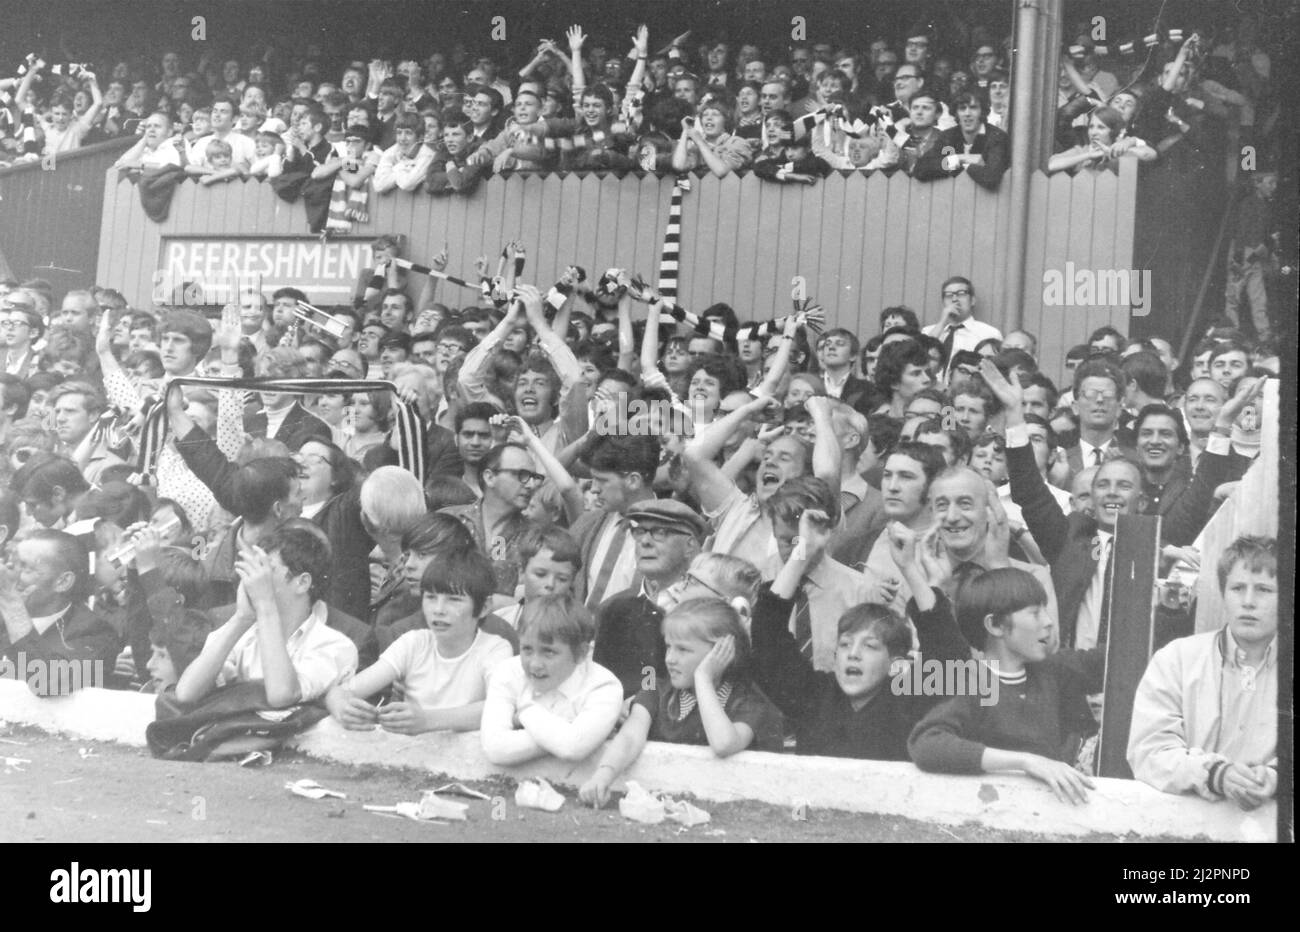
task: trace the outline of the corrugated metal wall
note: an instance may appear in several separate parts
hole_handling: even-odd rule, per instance
[[[20,279],[39,277],[50,280],[57,292],[95,284],[107,169],[135,140],[127,138],[89,146],[57,157],[52,170],[44,170],[40,162],[0,170],[0,249],[13,275]]]
[[[987,193],[965,177],[925,184],[900,175],[834,175],[813,186],[769,184],[752,175],[694,179],[683,203],[681,302],[694,310],[724,300],[744,318],[766,319],[788,310],[792,277],[804,276],[810,294],[827,307],[830,318],[866,336],[875,332],[880,309],[893,304],[909,304],[927,321],[937,320],[939,285],[948,275],[964,274],[974,282],[979,298],[978,316],[1006,329],[1016,317],[1001,301],[1000,269],[1005,261],[1010,192]],[[506,240],[521,239],[529,249],[527,280],[549,284],[572,262],[596,274],[608,267],[624,267],[655,278],[672,185],[672,178],[556,175],[492,178],[467,198],[401,194],[372,197],[371,221],[356,228],[358,236],[397,231],[409,235],[412,258],[429,257],[449,243],[452,273],[471,273],[474,256],[497,254]],[[1029,253],[1025,258],[1026,292],[1035,300],[1024,308],[1024,327],[1039,336],[1042,366],[1053,378],[1060,372],[1065,350],[1104,323],[1127,329],[1129,307],[1045,308],[1040,302],[1044,269],[1063,269],[1068,259],[1081,269],[1128,268],[1132,258],[1136,165],[1125,164],[1121,175],[1035,176],[1031,189]],[[171,236],[308,237],[303,206],[280,201],[266,184],[250,180],[205,188],[187,182],[177,190],[168,220],[156,225],[144,217],[134,185],[113,173],[105,190],[98,281],[120,288],[133,301],[147,306],[162,239]]]

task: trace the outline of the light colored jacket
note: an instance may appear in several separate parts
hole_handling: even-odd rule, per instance
[[[1253,676],[1253,689],[1245,690],[1252,676],[1234,662],[1235,644],[1226,628],[1175,640],[1155,653],[1138,687],[1132,713],[1127,758],[1136,778],[1162,791],[1176,793],[1194,791],[1208,799],[1219,798],[1205,786],[1209,768],[1215,761],[1228,760],[1249,766],[1264,764],[1276,767],[1277,725],[1277,640],[1270,647],[1263,666]],[[1231,694],[1238,691],[1250,701],[1233,703]]]

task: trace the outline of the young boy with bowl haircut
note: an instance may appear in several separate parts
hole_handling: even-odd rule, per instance
[[[1048,784],[1062,802],[1083,803],[1092,782],[1072,766],[1084,739],[1098,729],[1086,697],[1101,690],[1105,654],[1100,650],[1051,652],[1055,637],[1043,585],[1028,572],[1010,567],[990,570],[967,580],[957,592],[956,619],[964,638],[991,664],[998,689],[992,696],[955,696],[934,707],[916,726],[907,742],[910,755],[922,770],[953,773],[1021,771]]]
[[[592,754],[615,729],[622,704],[622,684],[613,673],[591,660],[590,652],[596,626],[589,610],[567,593],[540,595],[524,602],[520,624],[520,655],[497,666],[491,673],[481,724],[482,747],[489,761],[498,765],[514,765],[549,754],[567,761],[580,761]]]
[[[402,634],[380,655],[379,660],[346,683],[333,687],[324,699],[333,717],[350,730],[370,730],[377,725],[387,731],[410,735],[436,730],[470,731],[478,727],[487,690],[487,674],[496,664],[513,657],[508,641],[479,629],[495,584],[491,562],[476,549],[446,553],[428,564],[421,580],[422,608],[427,627]],[[393,686],[394,702],[373,704],[366,700]]]

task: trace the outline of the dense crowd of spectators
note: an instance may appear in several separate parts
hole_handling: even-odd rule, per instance
[[[1252,808],[1276,793],[1277,573],[1274,541],[1244,537],[1202,568],[1196,538],[1261,452],[1264,386],[1280,369],[1265,301],[1276,172],[1263,168],[1234,238],[1235,293],[1252,301],[1254,335],[1215,314],[1183,361],[1173,332],[1135,340],[1108,326],[1067,352],[1064,372],[1042,371],[1036,336],[980,321],[980,273],[954,269],[929,308],[884,307],[874,334],[823,328],[821,309],[804,303],[777,321],[747,322],[723,300],[695,314],[643,282],[651,270],[567,271],[557,283],[526,282],[526,244],[506,244],[498,276],[479,259],[480,289],[445,279],[447,252],[414,264],[401,235],[380,238],[354,308],[311,309],[297,289],[244,293],[214,322],[189,309],[135,309],[110,288],[56,294],[43,280],[0,283],[1,385],[0,535],[11,557],[0,571],[0,654],[11,661],[102,660],[112,686],[151,690],[187,710],[200,706],[222,685],[261,681],[269,709],[320,703],[346,729],[477,730],[493,763],[588,758],[613,734],[582,797],[599,804],[648,739],[709,745],[720,757],[748,749],[898,760],[949,772],[1026,771],[1072,803],[1088,796],[1110,619],[1109,550],[1120,515],[1161,515],[1161,607],[1154,619],[1159,649],[1136,695],[1128,756],[1139,780]],[[545,40],[515,76],[490,56],[350,64],[334,82],[314,61],[271,75],[267,66],[163,56],[158,75],[115,68],[106,94],[88,71],[56,76],[34,59],[12,89],[5,148],[18,159],[138,131],[123,168],[176,170],[206,185],[255,174],[303,196],[326,191],[320,230],[365,220],[370,192],[464,193],[492,172],[546,170],[752,171],[769,180],[810,184],[830,170],[903,170],[922,180],[965,172],[991,188],[1007,168],[1012,124],[1004,42],[978,36],[957,56],[924,27],[859,52],[817,42],[773,50],[679,37],[657,54],[641,29],[627,57],[572,28],[565,49]],[[1220,49],[1194,36],[1176,46],[1153,84],[1137,68],[1118,76],[1086,49],[1064,68],[1055,172],[1108,169],[1122,156],[1158,162],[1204,142],[1211,119],[1267,111],[1267,63],[1244,36]],[[922,695],[900,687],[899,665],[976,662],[994,694]],[[1225,614],[1197,625],[1188,579],[1217,571]],[[1216,59],[1250,88],[1214,94]],[[1192,82],[1211,97],[1187,103]]]

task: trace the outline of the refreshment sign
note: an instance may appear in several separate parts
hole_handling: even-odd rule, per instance
[[[237,303],[240,292],[253,288],[267,295],[282,287],[295,287],[304,292],[311,303],[323,305],[350,305],[361,271],[373,265],[372,245],[370,240],[345,239],[323,242],[317,238],[241,239],[235,238],[163,238],[159,266],[153,277],[153,302],[158,305],[186,306]]]

